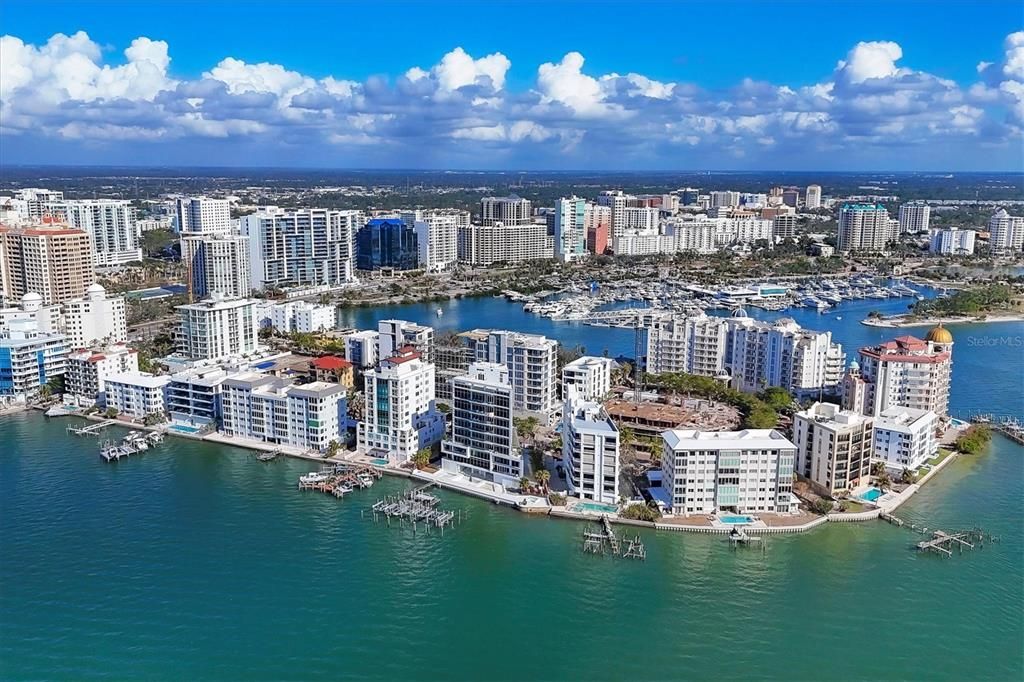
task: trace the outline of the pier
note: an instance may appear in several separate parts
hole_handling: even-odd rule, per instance
[[[68,426],[66,431],[75,435],[94,435],[98,436],[100,432],[109,425],[105,422],[99,422],[82,427]]]
[[[948,533],[938,529],[932,533],[931,539],[918,542],[916,546],[919,551],[935,553],[947,558],[952,556],[955,548],[961,555],[965,548],[969,550],[977,548],[984,548],[984,541],[998,542],[998,538],[986,534],[979,527],[967,530]]]
[[[112,441],[105,441],[101,444],[100,455],[107,462],[117,461],[148,449],[162,442],[164,435],[158,432],[143,433],[139,432],[132,432],[123,439],[120,444],[116,444]]]
[[[988,426],[992,431],[1000,434],[1020,445],[1024,445],[1024,426],[1021,425],[1021,421],[1016,417],[1012,416],[985,414],[975,414],[970,417],[970,421],[976,424],[982,424]]]
[[[402,527],[408,521],[415,534],[420,524],[426,529],[433,527],[441,530],[442,536],[445,526],[454,526],[457,520],[461,524],[462,513],[439,508],[440,500],[427,492],[434,484],[428,484],[408,491],[400,496],[386,496],[374,503],[370,509],[375,523],[383,517],[390,527],[392,519],[398,519]]]
[[[582,549],[584,553],[601,554],[610,554],[617,557],[646,560],[646,549],[639,535],[629,538],[625,538],[621,541],[614,531],[610,519],[606,516],[601,516],[601,526],[595,528],[588,524],[583,531],[583,540]],[[626,544],[625,552],[621,549],[623,540]]]
[[[340,499],[345,495],[357,489],[363,489],[371,487],[375,481],[382,477],[382,473],[374,467],[364,465],[338,464],[322,467],[320,471],[303,475],[298,480],[298,490],[324,492]],[[272,454],[276,457],[279,452],[275,451],[271,453],[260,454]],[[262,458],[260,461],[269,461]]]
[[[732,547],[745,546],[760,546],[764,551],[765,545],[763,538],[755,535],[750,535],[741,527],[735,527],[728,533],[728,538]]]

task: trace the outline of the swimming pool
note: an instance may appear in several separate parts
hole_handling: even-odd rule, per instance
[[[594,513],[604,513],[611,514],[617,512],[617,507],[613,505],[590,502],[582,502],[572,506],[572,511],[583,513],[587,512]]]
[[[858,496],[862,499],[871,502],[873,502],[883,495],[882,491],[876,488],[872,488]]]
[[[184,425],[176,424],[168,426],[168,430],[178,431],[178,432],[190,434],[196,433],[200,431],[200,429],[196,427],[192,427]]]
[[[371,460],[374,465],[381,466],[386,466],[389,464],[389,460],[382,458],[376,458]]]
[[[731,516],[720,516],[719,519],[722,523],[731,524],[752,524],[755,520],[749,516],[729,515]]]

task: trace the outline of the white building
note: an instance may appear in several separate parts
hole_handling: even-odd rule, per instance
[[[578,197],[561,198],[556,202],[554,216],[554,233],[555,255],[560,261],[567,262],[578,260],[586,256],[586,233],[585,222],[586,200]]]
[[[417,234],[418,259],[420,267],[430,272],[448,271],[458,262],[458,238],[459,228],[469,226],[469,214],[463,211],[443,210],[414,211],[412,224]],[[403,222],[406,217],[403,212]]]
[[[875,459],[884,462],[887,469],[898,471],[905,469],[915,470],[938,454],[938,444],[935,433],[938,427],[938,416],[932,411],[903,407],[890,407],[879,414],[874,422],[874,433],[873,446]]]
[[[671,509],[675,515],[710,514],[720,511],[744,513],[792,513],[798,509],[798,500],[791,492],[796,447],[778,431],[767,429],[749,429],[735,432],[711,432],[692,430],[670,430],[663,433],[664,448],[662,459],[664,486],[669,488],[672,502]]]
[[[64,375],[67,351],[64,335],[38,331],[35,320],[11,320],[5,331],[0,332],[0,396],[14,397],[19,403],[37,395],[49,380]]]
[[[255,311],[257,301],[250,299],[238,299],[228,300],[216,293],[209,299],[196,303],[177,306],[180,322],[178,341],[178,351],[181,356],[193,360],[215,360],[255,353],[258,349],[258,326]]]
[[[867,482],[871,472],[871,462],[873,450],[873,418],[853,411],[845,410],[834,404],[816,402],[806,410],[795,413],[793,425],[793,440],[797,448],[796,473],[812,483],[818,491],[830,496],[853,490]]]
[[[274,207],[265,207],[241,219],[241,233],[249,237],[251,276],[252,288],[316,285],[338,286],[352,281],[354,246],[354,236],[365,221],[362,211],[351,210],[309,209],[286,210]]]
[[[859,363],[853,363],[843,379],[843,407],[876,416],[890,408],[898,406],[934,412],[942,418],[948,414],[949,396],[951,377],[953,337],[947,330],[940,326],[929,332],[924,340],[907,335],[872,347],[860,348]]]
[[[106,379],[112,375],[138,372],[138,353],[124,344],[116,344],[103,348],[82,350],[70,353],[67,357],[65,367],[65,402],[72,402],[83,407],[106,406]]]
[[[720,247],[738,245],[750,245],[758,241],[764,241],[771,242],[773,235],[773,220],[756,218],[715,218],[714,222],[716,227],[715,236],[715,244]]]
[[[740,205],[740,193],[737,191],[712,191],[710,194],[711,207],[736,207]]]
[[[504,364],[508,368],[513,389],[513,407],[517,415],[530,415],[538,417],[542,423],[550,423],[557,410],[557,355],[558,343],[541,335],[535,335],[499,330],[475,330],[464,335],[473,345],[476,361]]]
[[[816,209],[821,207],[821,197],[822,197],[820,185],[810,185],[806,187],[805,198],[805,208],[810,209]]]
[[[42,296],[34,292],[30,292],[23,295],[18,306],[0,308],[0,332],[5,331],[10,323],[16,320],[30,320],[33,324],[36,331],[47,333],[59,333],[62,328],[62,319],[60,304],[44,305]]]
[[[933,230],[929,248],[930,252],[945,255],[974,255],[976,234],[975,230],[968,230],[952,228]]]
[[[796,235],[797,221],[797,216],[791,214],[775,216],[772,220],[774,237],[779,240],[784,239],[795,239]]]
[[[197,234],[223,234],[232,232],[232,221],[230,213],[230,202],[226,199],[220,199],[203,196],[179,198],[175,202],[178,232]]]
[[[424,362],[433,362],[434,331],[432,327],[403,320],[389,319],[379,321],[377,333],[377,358],[384,358],[391,357],[404,347],[411,346],[417,351]]]
[[[516,430],[513,422],[512,393],[508,370],[504,365],[493,363],[472,363],[466,375],[451,378],[452,425],[449,436],[441,443],[443,469],[497,482],[507,488],[517,487],[524,472],[522,455],[516,441]]]
[[[1007,211],[1001,208],[991,217],[988,226],[990,234],[990,248],[997,253],[1007,253],[1021,250],[1024,246],[1024,217],[1009,215]]]
[[[270,312],[271,326],[280,333],[311,333],[334,329],[336,312],[334,306],[326,305],[319,305],[304,301],[287,301],[270,305]]]
[[[125,297],[120,295],[107,296],[104,287],[98,284],[93,284],[88,287],[84,298],[68,301],[65,305],[65,331],[69,347],[73,349],[87,348],[97,344],[115,344],[127,341],[127,322]]]
[[[229,376],[221,385],[223,433],[229,436],[288,446],[316,452],[325,452],[332,441],[342,442],[341,429],[345,418],[340,413],[344,404],[345,388],[335,383],[320,382],[298,385],[289,380],[252,372]]]
[[[608,207],[611,211],[610,232],[610,238],[617,236],[619,230],[624,229],[624,220],[625,210],[630,200],[635,198],[618,190],[607,190],[601,192],[597,199],[599,205]]]
[[[548,235],[546,224],[526,223],[519,225],[470,225],[459,228],[458,241],[458,256],[459,260],[473,266],[484,267],[497,263],[515,263],[532,260],[542,260],[554,258],[554,238]]]
[[[862,251],[884,251],[888,243],[897,237],[892,228],[888,212],[882,204],[843,204],[840,209],[838,221],[838,248],[841,252]]]
[[[378,352],[379,333],[375,331],[367,330],[352,333],[345,337],[345,357],[356,369],[368,369],[376,366],[379,357]]]
[[[69,225],[90,234],[93,245],[94,267],[104,267],[120,266],[134,261],[141,261],[143,257],[140,240],[140,232],[135,223],[135,210],[129,200],[94,199],[92,200],[67,200],[52,205],[53,211],[64,215]]]
[[[481,200],[481,224],[485,226],[503,225],[507,227],[532,224],[532,206],[530,201],[514,195],[504,197],[486,197]]]
[[[705,376],[718,377],[724,374],[729,329],[725,318],[711,317],[703,314],[691,317],[667,316],[653,319],[651,326],[647,329],[646,372],[653,374],[680,372]]]
[[[63,192],[39,188],[23,188],[14,192],[11,202],[12,209],[25,221],[38,221],[47,215],[53,215],[53,205],[64,201]]]
[[[134,371],[107,375],[105,382],[105,397],[107,409],[113,408],[121,415],[125,415],[135,419],[142,419],[151,414],[163,414],[165,410],[165,389],[170,380],[169,376],[155,376],[151,374]]]
[[[194,296],[202,298],[217,292],[229,298],[247,298],[252,292],[249,236],[218,232],[202,233],[183,233],[180,241],[182,261],[186,267]]]
[[[599,401],[604,399],[611,390],[611,375],[614,361],[609,358],[590,356],[583,356],[565,365],[562,370],[562,392],[563,398],[568,396],[569,387],[575,387],[579,399],[585,401]]]
[[[420,449],[431,447],[443,438],[445,427],[445,416],[435,408],[435,366],[422,360],[417,352],[408,347],[395,356],[381,360],[376,370],[364,374],[365,418],[357,425],[358,446],[364,450],[386,453],[393,461],[404,462],[411,460]]]
[[[915,234],[924,232],[928,232],[930,220],[930,206],[924,202],[918,201],[902,204],[899,209],[898,219],[899,231],[900,234],[910,233]]]
[[[653,207],[635,207],[627,206],[621,210],[620,229],[616,231],[617,236],[631,232],[640,234],[651,233],[656,233],[659,228],[660,209]]]
[[[221,388],[228,375],[227,371],[219,366],[188,369],[172,374],[165,391],[165,407],[172,423],[198,428],[217,425],[221,417]]]
[[[562,464],[565,469],[568,493],[579,498],[607,504],[617,504],[619,497],[620,446],[618,429],[600,403],[581,399],[574,386],[570,386],[563,411],[561,435],[562,439]]]

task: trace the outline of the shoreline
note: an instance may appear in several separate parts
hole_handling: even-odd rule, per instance
[[[957,316],[935,317],[919,320],[909,320],[904,315],[879,318],[866,318],[860,321],[860,324],[871,327],[883,328],[933,327],[938,325],[957,324],[981,324],[1007,322],[1019,322],[1024,321],[1024,313],[1011,313],[983,317],[969,316]]]
[[[96,415],[67,414],[58,416],[75,417],[141,431],[154,431],[191,440],[266,452],[278,451],[284,456],[305,461],[325,463],[356,463],[374,467],[386,475],[430,483],[444,489],[511,508],[523,513],[542,515],[557,519],[584,521],[594,521],[606,515],[576,512],[566,507],[553,507],[542,498],[494,490],[493,485],[482,481],[454,481],[440,469],[430,472],[376,464],[368,456],[349,451],[332,457],[323,457],[302,452],[296,448],[227,437],[215,432],[200,436],[167,429],[165,424],[151,427]],[[906,502],[951,461],[964,455],[955,451],[929,470],[920,480],[896,494],[895,498],[865,511],[848,513],[834,512],[813,518],[801,524],[787,525],[744,525],[744,531],[751,535],[787,534],[808,532],[826,523],[833,522],[847,523],[875,520],[891,514]],[[702,534],[728,534],[732,528],[660,521],[650,522],[621,518],[617,516],[608,516],[609,521],[614,524],[648,528],[657,531],[682,532]]]

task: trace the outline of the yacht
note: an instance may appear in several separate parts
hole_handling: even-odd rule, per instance
[[[300,477],[299,482],[305,484],[313,484],[326,482],[330,478],[331,474],[328,472],[311,472]]]

